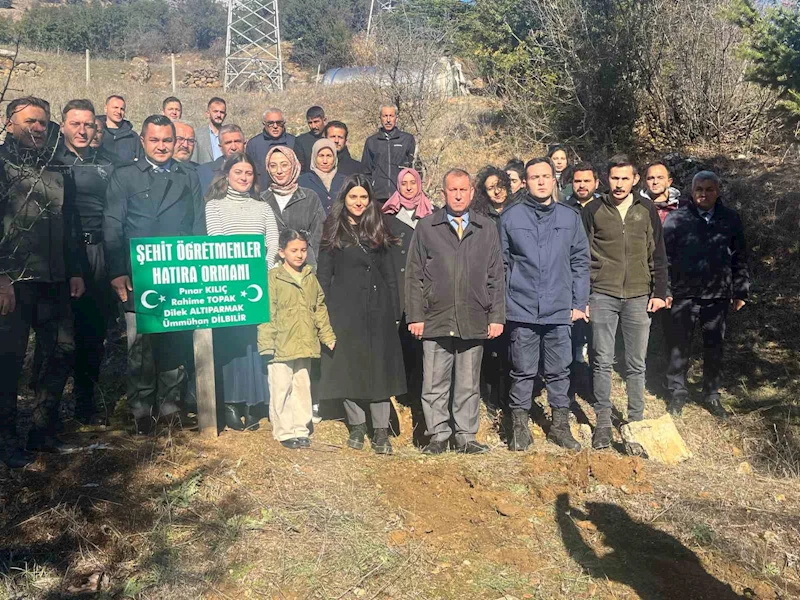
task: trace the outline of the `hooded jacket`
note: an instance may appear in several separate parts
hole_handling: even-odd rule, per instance
[[[648,296],[663,299],[667,298],[667,264],[662,225],[655,206],[648,198],[633,193],[633,202],[623,222],[619,210],[607,194],[588,203],[581,213],[589,243],[591,255],[591,291],[621,299]]]
[[[291,135],[284,131],[282,135],[277,138],[269,137],[266,132],[263,130],[247,142],[245,149],[246,153],[252,158],[255,163],[257,171],[259,185],[262,190],[266,190],[272,183],[266,168],[266,158],[269,151],[276,146],[284,146],[294,149],[296,140],[295,136]]]
[[[324,292],[310,265],[305,265],[301,274],[302,278],[299,284],[285,268],[282,264],[270,269],[268,277],[270,308],[270,322],[258,325],[258,350],[261,355],[272,355],[272,362],[286,362],[302,358],[320,358],[321,343],[329,345],[337,341],[330,323]]]
[[[396,183],[401,168],[412,167],[416,145],[414,137],[410,134],[402,131],[395,127],[388,133],[382,128],[375,134],[367,138],[362,156],[362,164],[363,172],[371,181],[376,197],[379,201],[386,201],[397,190]]]
[[[723,299],[727,298],[744,299],[748,297],[750,282],[747,257],[747,246],[740,217],[736,211],[727,207],[719,199],[715,205],[710,221],[706,222],[693,201],[674,211],[667,217],[664,227],[664,240],[669,261],[670,293],[674,298]]]
[[[143,157],[143,152],[140,137],[133,129],[132,124],[127,120],[123,120],[118,128],[109,128],[107,125],[107,118],[104,114],[97,118],[102,122],[104,131],[101,147],[107,151],[117,155],[121,160],[126,162],[136,160]]]
[[[644,189],[640,190],[640,195],[653,203],[659,215],[661,221],[663,225],[668,215],[672,212],[678,209],[681,205],[680,199],[681,195],[680,191],[674,187],[670,187],[667,191],[668,197],[666,201],[660,202],[653,201],[648,191]]]
[[[32,281],[49,283],[64,282],[73,277],[82,277],[82,247],[79,241],[80,225],[75,205],[74,184],[62,167],[48,163],[49,155],[20,147],[11,135],[7,134],[5,142],[0,148],[0,273],[6,274],[13,280],[21,278]]]
[[[570,312],[574,309],[585,311],[589,297],[589,267],[590,259],[586,235],[579,216],[573,209],[556,202],[544,206],[528,194],[525,200],[503,211],[500,221],[500,238],[506,277],[506,308],[507,320],[534,325],[568,325],[572,323]]]

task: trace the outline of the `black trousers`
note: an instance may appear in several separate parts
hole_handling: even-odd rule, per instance
[[[691,346],[694,329],[699,321],[702,329],[704,363],[703,368],[703,391],[705,398],[718,395],[721,378],[726,321],[730,301],[726,299],[677,299],[673,301],[671,312],[670,345],[670,360],[667,372],[667,385],[673,397],[688,398],[688,390],[686,384],[686,376],[691,356]]]
[[[73,319],[68,283],[58,283],[16,282],[14,286],[17,307],[12,313],[0,317],[0,445],[15,447],[18,442],[16,438],[17,399],[18,382],[23,368],[31,327],[35,331],[37,348],[41,348],[41,358],[32,375],[35,393],[32,414],[33,429],[53,433],[58,422],[58,411],[65,384],[73,366],[75,348]]]

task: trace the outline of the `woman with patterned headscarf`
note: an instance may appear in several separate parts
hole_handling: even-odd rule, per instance
[[[323,225],[326,215],[318,196],[313,190],[299,186],[300,164],[293,150],[285,146],[277,146],[269,150],[266,159],[266,167],[272,182],[268,190],[262,193],[261,198],[271,205],[281,232],[287,228],[308,233],[309,242],[307,263],[316,266]]]
[[[310,161],[310,171],[302,174],[299,180],[300,186],[314,191],[318,196],[327,215],[346,177],[338,172],[338,160],[336,148],[332,140],[324,138],[316,141],[313,146]]]

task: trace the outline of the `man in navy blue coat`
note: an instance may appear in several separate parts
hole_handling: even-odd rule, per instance
[[[587,238],[580,217],[574,209],[554,201],[555,167],[548,158],[534,158],[526,166],[527,194],[522,201],[504,211],[501,217],[501,244],[506,274],[506,317],[510,333],[512,369],[509,405],[512,411],[513,432],[509,440],[509,449],[519,451],[525,451],[532,442],[527,422],[532,403],[532,393],[540,362],[540,348],[544,355],[544,375],[553,421],[548,439],[560,446],[575,450],[581,446],[572,436],[569,427],[569,407],[570,365],[572,361],[571,330],[573,322],[585,319],[589,295],[589,273],[590,257]]]

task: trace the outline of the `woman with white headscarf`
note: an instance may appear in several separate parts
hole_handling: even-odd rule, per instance
[[[302,174],[299,180],[299,186],[313,190],[316,193],[321,202],[326,214],[330,212],[331,207],[339,192],[345,179],[343,175],[338,172],[338,158],[336,148],[333,142],[326,138],[316,140],[313,146],[310,161],[310,171]]]

